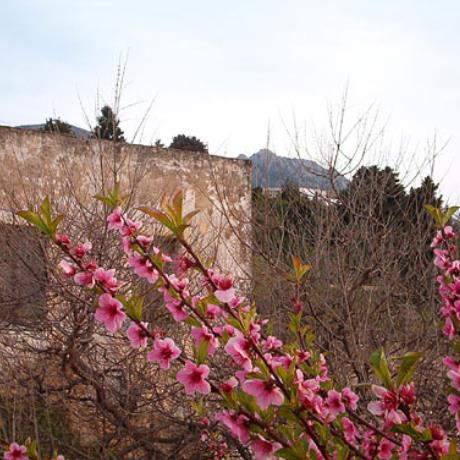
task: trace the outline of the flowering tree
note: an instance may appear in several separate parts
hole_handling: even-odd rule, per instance
[[[291,336],[284,342],[272,334],[268,321],[258,316],[255,305],[239,293],[231,277],[221,273],[204,262],[187,240],[187,229],[198,211],[183,214],[183,195],[179,193],[160,209],[140,208],[138,209],[166,227],[182,246],[184,252],[173,261],[169,255],[152,244],[152,237],[141,231],[141,223],[133,219],[133,214],[123,209],[124,199],[116,189],[107,196],[98,198],[113,210],[107,219],[108,229],[119,234],[121,246],[127,263],[138,278],[162,294],[165,307],[174,320],[190,328],[190,343],[181,348],[160,329],[145,321],[141,299],[133,284],[120,279],[116,270],[98,265],[91,256],[92,243],[74,243],[69,236],[57,231],[63,216],[53,217],[49,200],[45,200],[38,211],[23,211],[19,214],[47,235],[65,254],[59,266],[69,281],[93,292],[96,300],[94,316],[111,334],[126,334],[132,347],[182,385],[186,395],[190,397],[202,427],[201,441],[207,445],[215,458],[224,458],[230,451],[221,434],[227,432],[238,442],[240,455],[260,459],[280,458],[291,459],[394,459],[458,458],[456,443],[450,440],[440,426],[426,422],[418,412],[415,388],[411,380],[419,355],[411,351],[398,358],[399,364],[393,368],[381,348],[371,355],[371,365],[380,384],[370,386],[374,397],[365,410],[359,406],[359,396],[349,387],[338,388],[329,374],[326,357],[314,348],[311,330],[302,323],[302,303],[299,296],[300,287],[306,280],[310,266],[293,256],[293,271],[287,275],[287,282],[292,288],[293,298],[288,327]],[[452,339],[456,336],[456,277],[460,275],[460,262],[453,261],[455,250],[453,232],[448,227],[438,233],[433,244],[437,246],[446,243],[448,249],[436,249],[436,264],[447,272],[440,282],[444,301],[449,304],[448,312],[443,310],[446,321],[445,333]],[[459,414],[460,365],[452,358],[445,358],[454,392],[449,397],[450,411]],[[6,460],[28,458],[25,448],[12,443],[4,456]],[[444,216],[437,210],[440,225],[446,224],[453,211]],[[191,275],[195,272],[200,276],[196,283]]]

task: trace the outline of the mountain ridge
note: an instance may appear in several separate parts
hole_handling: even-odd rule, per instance
[[[252,183],[253,187],[273,188],[280,188],[289,183],[293,184],[301,188],[306,188],[320,190],[332,190],[330,170],[323,167],[314,161],[305,159],[280,156],[268,149],[262,149],[248,157],[244,155],[240,155],[236,158],[241,158],[249,159],[252,163],[253,168],[252,177]],[[347,187],[349,181],[344,177],[335,172],[335,188],[341,190]]]

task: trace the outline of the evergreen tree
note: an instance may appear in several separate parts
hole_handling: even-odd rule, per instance
[[[157,148],[165,148],[165,146],[161,140],[162,139],[157,139],[155,142],[154,146]]]
[[[73,135],[72,128],[71,130],[71,125],[63,121],[59,118],[47,118],[44,126],[42,129],[43,132],[57,133],[62,134],[69,134]]]
[[[110,106],[106,105],[101,109],[101,115],[97,119],[97,125],[93,132],[93,137],[100,139],[111,140],[115,142],[125,142],[124,133],[119,126],[119,119]]]
[[[401,217],[407,198],[404,187],[400,182],[398,175],[391,167],[386,167],[382,169],[377,166],[371,166],[369,167],[362,167],[355,173],[347,188],[340,195],[339,203],[345,203],[344,209],[352,209],[355,215],[363,214],[373,219],[377,223],[383,224]],[[352,217],[349,211],[344,213],[343,217],[346,223]]]
[[[188,136],[181,134],[174,137],[169,147],[169,148],[192,151],[208,153],[207,145],[194,136]]]

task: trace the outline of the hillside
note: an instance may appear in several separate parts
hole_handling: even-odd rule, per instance
[[[91,132],[82,128],[72,125],[70,125],[71,127],[72,132],[76,137],[84,139],[91,137]],[[22,125],[16,127],[19,128],[35,130],[40,130],[44,128],[46,126],[43,122],[42,124]]]
[[[295,184],[302,188],[306,188],[326,190],[331,189],[329,171],[313,161],[304,159],[283,157],[277,155],[273,152],[267,149],[261,149],[250,157],[253,167],[252,183],[254,187],[280,188],[288,182]],[[336,179],[336,187],[341,190],[347,186],[348,181],[345,177],[341,176]],[[243,154],[238,158],[247,158]]]

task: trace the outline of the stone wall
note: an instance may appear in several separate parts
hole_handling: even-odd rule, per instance
[[[76,209],[86,209],[89,216],[95,203],[94,196],[111,189],[115,180],[120,182],[122,190],[130,195],[130,203],[134,206],[156,206],[163,194],[171,195],[179,189],[185,192],[185,207],[190,210],[198,208],[201,212],[194,218],[192,238],[203,255],[215,258],[218,266],[242,279],[248,279],[250,271],[249,243],[250,239],[251,167],[249,160],[231,159],[201,153],[158,148],[131,144],[116,144],[112,142],[95,140],[83,140],[68,136],[0,126],[0,208],[2,212],[2,221],[11,224],[20,224],[14,217],[13,211],[37,204],[48,194],[52,202],[71,219],[77,215]],[[73,229],[85,237],[85,222],[73,222]]]

